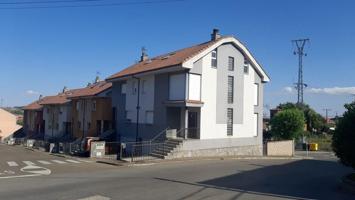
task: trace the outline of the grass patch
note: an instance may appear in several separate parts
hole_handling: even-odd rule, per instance
[[[308,143],[318,143],[318,149],[322,151],[332,151],[332,145],[331,147],[332,141],[332,136],[330,135],[315,135],[313,134],[308,137]]]

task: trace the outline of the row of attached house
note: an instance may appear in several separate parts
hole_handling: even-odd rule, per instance
[[[67,141],[80,138],[91,137],[98,137],[105,132],[112,129],[112,110],[110,94],[112,84],[104,81],[98,81],[84,88],[69,90],[65,89],[59,94],[52,96],[40,97],[40,99],[24,107],[24,130],[28,138],[38,139],[42,138],[46,140]]]
[[[58,101],[39,100],[42,107],[44,128],[45,135],[59,133],[53,130],[53,126],[59,130],[72,131],[72,135],[76,137],[83,137],[92,136],[110,129],[115,130],[116,140],[121,142],[138,141],[153,141],[165,131],[170,130],[177,137],[183,139],[178,149],[175,153],[176,157],[212,155],[262,155],[263,92],[264,84],[270,81],[269,77],[244,44],[232,36],[221,36],[215,28],[209,41],[196,45],[151,58],[143,51],[139,62],[134,64],[107,78],[105,82],[82,89],[68,91],[55,97]],[[101,84],[107,84],[108,89],[91,93],[86,91],[99,86]],[[47,110],[54,105],[60,105],[56,111]],[[56,112],[66,116],[67,121],[60,118]],[[36,131],[42,131],[39,127],[35,126]],[[59,101],[62,97],[66,100]]]

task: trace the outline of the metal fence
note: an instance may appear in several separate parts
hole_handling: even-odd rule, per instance
[[[150,141],[143,141],[139,142],[128,142],[124,143],[112,142],[106,142],[105,145],[105,154],[104,158],[108,159],[119,160],[123,160],[131,162],[156,159],[157,157],[153,155],[159,151],[160,151],[164,152],[167,147],[167,146],[165,142],[157,142],[153,143]]]

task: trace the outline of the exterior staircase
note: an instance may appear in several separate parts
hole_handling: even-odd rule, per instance
[[[166,139],[164,142],[156,144],[152,147],[154,147],[152,151],[151,156],[154,157],[162,159],[164,159],[172,152],[176,149],[180,147],[183,141],[184,140],[178,139]]]

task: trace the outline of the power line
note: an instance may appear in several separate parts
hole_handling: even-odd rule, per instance
[[[298,104],[303,104],[303,99],[304,87],[308,87],[307,86],[303,81],[303,56],[307,56],[308,55],[304,53],[304,49],[306,42],[309,42],[309,39],[299,39],[295,40],[292,40],[292,42],[296,44],[297,50],[298,51],[294,51],[294,54],[299,56],[299,64],[298,77],[298,81],[296,84],[298,98],[297,101]]]
[[[0,7],[0,10],[12,10],[31,9],[38,9],[57,8],[71,8],[90,7],[99,7],[118,6],[122,6],[141,5],[145,5],[160,4],[165,3],[182,2],[187,0],[158,0],[156,1],[145,1],[127,2],[115,3],[95,4],[75,5],[62,5],[44,6],[40,6],[20,7]]]
[[[32,4],[43,4],[60,3],[71,3],[84,2],[88,2],[103,1],[107,1],[105,0],[56,0],[54,1],[33,1],[17,2],[0,2],[0,5],[15,5]]]

